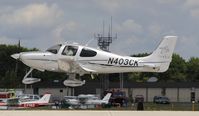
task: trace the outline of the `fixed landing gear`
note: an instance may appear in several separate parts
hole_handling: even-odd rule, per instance
[[[67,79],[62,83],[66,86],[71,87],[76,87],[81,86],[85,84],[85,80],[83,80],[83,81],[76,78],[76,74],[67,74],[69,75],[68,79]],[[22,81],[22,83],[27,85],[30,84],[36,83],[41,81],[41,79],[39,78],[34,78],[31,76],[32,77],[28,77],[30,74],[34,69],[33,68],[29,68],[31,69],[27,72]]]
[[[74,87],[83,86],[85,84],[85,80],[81,81],[83,80],[76,79],[76,74],[69,74],[68,80],[67,78],[63,83],[65,86]]]
[[[27,76],[35,69],[31,68],[30,69],[28,72],[28,74],[27,72],[22,81],[22,83],[27,84],[32,84],[38,82],[40,82],[42,80],[38,78],[33,78],[32,76],[30,77]]]

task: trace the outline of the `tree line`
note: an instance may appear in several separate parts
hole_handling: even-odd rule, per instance
[[[187,60],[187,61],[184,59],[178,54],[174,53],[172,57],[172,61],[169,68],[166,72],[162,73],[129,73],[129,79],[138,82],[143,82],[147,81],[150,77],[154,77],[158,78],[158,81],[167,82],[198,82],[199,80],[199,58],[197,57],[192,57]],[[150,54],[145,53],[144,54],[132,55],[135,56],[145,56]]]
[[[173,58],[169,68],[167,72],[161,73],[149,73],[137,72],[125,73],[124,80],[125,81],[141,82],[145,82],[151,77],[157,77],[158,81],[169,82],[194,82],[199,81],[199,58],[197,57],[192,57],[186,61],[186,60],[182,58],[179,54],[173,54]],[[11,57],[12,54],[21,52],[32,51],[39,51],[36,48],[30,49],[23,47],[18,47],[18,45],[0,45],[0,87],[7,88],[22,87],[24,86],[21,81],[26,73],[29,69],[29,67],[25,66],[23,63],[12,58]],[[66,78],[66,74],[62,73],[46,72],[42,72],[35,70],[33,72],[34,77],[42,78],[43,80],[48,81],[52,81],[57,79],[59,80],[63,80]],[[115,78],[115,76],[120,76],[117,74],[110,74],[110,81],[118,81],[119,79],[120,78]],[[91,79],[89,75],[85,75],[83,78],[89,81],[90,80],[91,81]],[[133,56],[145,56],[149,54],[147,53],[142,53],[144,54],[140,54],[132,55]],[[92,80],[93,81],[99,81],[99,75],[96,79]]]

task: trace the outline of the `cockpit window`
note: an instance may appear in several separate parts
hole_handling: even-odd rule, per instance
[[[86,48],[83,48],[80,54],[81,57],[93,57],[97,55],[97,52],[94,51]]]
[[[63,51],[62,54],[62,55],[71,56],[75,56],[77,52],[78,48],[77,46],[66,46]]]
[[[60,44],[53,46],[47,49],[46,51],[56,54],[57,54],[59,50],[62,45]]]

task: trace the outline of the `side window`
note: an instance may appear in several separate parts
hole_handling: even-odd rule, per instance
[[[97,55],[97,52],[94,51],[89,49],[83,48],[80,54],[80,57],[93,57]]]
[[[37,96],[35,96],[34,99],[39,100],[39,97]]]
[[[63,51],[62,54],[62,55],[71,56],[75,56],[77,52],[78,48],[77,46],[66,46]]]
[[[30,96],[29,99],[33,99],[33,96]]]

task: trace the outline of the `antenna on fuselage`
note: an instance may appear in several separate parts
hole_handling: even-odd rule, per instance
[[[89,46],[87,45],[89,44],[96,38],[93,38],[89,40],[85,45],[85,46]],[[94,36],[95,36],[95,35],[94,34]]]

